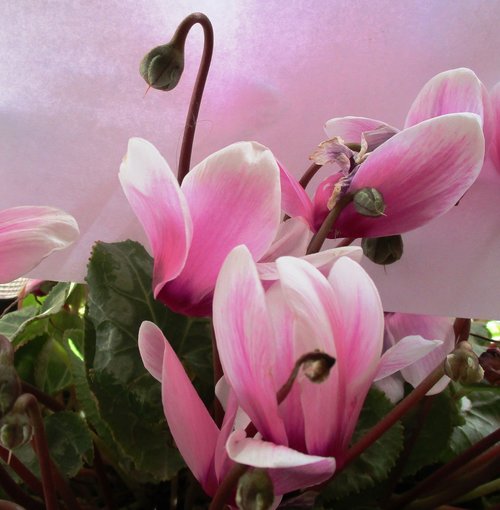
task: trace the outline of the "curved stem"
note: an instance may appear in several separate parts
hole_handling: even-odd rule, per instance
[[[313,163],[306,171],[300,179],[299,184],[305,189],[314,176],[317,172],[322,166],[315,163]]]
[[[329,213],[323,222],[320,228],[313,237],[307,249],[306,255],[319,252],[328,235],[331,231],[335,222],[344,208],[353,200],[353,195],[348,194],[340,198],[333,209]]]
[[[235,464],[231,469],[220,485],[209,507],[209,510],[224,510],[226,503],[232,495],[240,477],[249,469],[249,466],[241,464]]]
[[[47,443],[45,435],[44,424],[36,398],[31,394],[25,393],[18,398],[16,403],[20,408],[24,408],[28,415],[33,426],[34,434],[34,440],[36,451],[40,466],[40,470],[43,482],[43,490],[45,502],[47,510],[57,510],[58,508],[50,457]]]
[[[28,510],[43,510],[43,505],[26,494],[24,492],[16,482],[15,482],[2,465],[0,465],[0,486],[7,495],[20,505],[22,505]],[[19,508],[16,504],[9,507],[3,504],[8,502],[2,502],[0,508],[12,508],[14,509]]]
[[[201,59],[201,63],[196,80],[188,111],[179,159],[178,176],[179,183],[182,183],[182,181],[189,171],[194,135],[202,97],[213,53],[214,37],[212,25],[207,16],[201,13],[193,13],[183,20],[179,26],[172,40],[174,41],[179,40],[183,44],[191,28],[196,24],[200,24],[204,32],[204,47]]]
[[[32,491],[40,495],[44,494],[42,485],[38,479],[14,454],[2,446],[0,444],[0,457],[21,479]]]

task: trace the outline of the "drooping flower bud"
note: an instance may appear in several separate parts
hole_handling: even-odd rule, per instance
[[[12,412],[0,422],[0,442],[7,450],[13,450],[25,444],[31,440],[33,433],[33,429],[26,414],[16,412]]]
[[[500,386],[500,349],[497,347],[493,347],[488,349],[480,355],[479,362],[484,371],[484,379],[494,386]]]
[[[394,235],[392,236],[374,238],[363,238],[361,245],[364,255],[376,264],[385,265],[391,264],[399,260],[403,253],[403,241],[401,235]]]
[[[15,402],[21,393],[21,382],[14,367],[11,365],[4,366],[3,364],[0,364],[0,418],[1,418],[10,412]]]
[[[309,358],[302,364],[303,371],[307,378],[312,382],[320,384],[327,379],[330,373],[330,369],[334,366],[336,360],[331,356],[323,352],[317,351],[319,352],[309,354]]]
[[[183,45],[170,43],[156,47],[146,54],[142,60],[140,66],[140,73],[148,85],[156,89],[167,91],[171,90],[177,86],[184,68],[184,62]]]
[[[240,510],[266,510],[272,507],[274,500],[274,490],[272,481],[266,470],[255,468],[244,473],[239,479],[236,496],[236,504]]]
[[[0,364],[4,365],[13,364],[14,358],[14,349],[10,341],[4,336],[0,334]]]
[[[453,380],[464,384],[468,384],[480,382],[483,379],[484,371],[480,364],[477,356],[468,342],[460,342],[452,353],[447,356],[444,365],[445,374]]]
[[[376,189],[367,187],[361,189],[354,194],[353,201],[354,206],[357,212],[362,215],[372,217],[376,217],[384,215],[385,207],[385,203],[382,194]]]

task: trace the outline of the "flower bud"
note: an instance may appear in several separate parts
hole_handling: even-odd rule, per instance
[[[382,195],[377,189],[365,187],[361,189],[354,194],[353,200],[354,206],[357,212],[362,215],[372,217],[377,217],[383,215],[385,210],[385,203]]]
[[[394,235],[392,236],[373,238],[363,238],[361,244],[364,255],[373,262],[377,264],[384,265],[392,264],[400,259],[403,253],[403,241],[401,235]]]
[[[183,47],[179,47],[171,43],[169,43],[153,49],[145,55],[140,64],[140,73],[148,85],[156,89],[164,91],[169,91],[176,87],[182,74],[184,67]]]
[[[244,473],[239,479],[236,496],[236,504],[240,510],[266,510],[272,507],[274,500],[274,490],[272,481],[266,470],[255,468]]]
[[[0,442],[7,450],[12,450],[25,444],[32,439],[33,429],[26,414],[16,413],[9,413],[0,423]]]
[[[480,355],[479,362],[484,371],[484,379],[494,386],[500,386],[500,349],[497,347],[493,347],[488,349]]]
[[[302,366],[304,373],[309,380],[315,383],[321,383],[327,379],[330,373],[330,369],[334,366],[336,360],[331,356],[323,352],[319,352],[310,354],[310,359],[304,362]]]
[[[468,384],[480,382],[483,378],[484,374],[483,368],[479,365],[479,359],[468,342],[460,342],[455,350],[447,356],[444,365],[445,374],[453,380],[464,384]]]

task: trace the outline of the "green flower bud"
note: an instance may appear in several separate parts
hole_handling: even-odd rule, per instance
[[[455,350],[447,356],[444,365],[445,374],[454,381],[466,384],[478,383],[483,379],[484,371],[480,364],[477,356],[468,342],[460,342]]]
[[[362,215],[372,217],[377,217],[383,215],[385,210],[385,203],[382,195],[377,189],[365,187],[361,189],[354,194],[353,200],[354,206],[357,212]]]
[[[305,376],[312,382],[320,384],[327,379],[330,373],[330,369],[334,366],[336,360],[331,356],[323,352],[319,352],[310,354],[310,359],[304,362],[302,366]]]
[[[364,255],[376,264],[385,265],[391,264],[399,260],[403,253],[403,241],[401,235],[395,235],[391,236],[374,238],[363,238],[361,244]]]
[[[13,450],[25,444],[31,440],[33,433],[33,429],[26,414],[16,413],[10,413],[0,422],[0,442],[7,450]]]
[[[266,470],[254,468],[245,473],[239,478],[236,496],[236,504],[240,510],[266,510],[272,507],[274,500],[274,490],[272,481]]]
[[[174,89],[177,85],[184,69],[184,62],[183,47],[180,48],[172,43],[169,43],[153,49],[145,55],[140,64],[140,73],[148,85],[156,89],[167,91]]]

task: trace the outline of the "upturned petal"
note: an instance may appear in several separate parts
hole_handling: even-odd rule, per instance
[[[148,237],[154,259],[153,288],[156,297],[166,283],[179,275],[186,261],[192,235],[192,223],[186,200],[173,173],[167,163],[154,146],[145,140],[137,138],[133,138],[129,141],[127,153],[120,167],[119,177],[124,192],[134,212],[141,223]]]
[[[335,225],[335,229],[341,237],[374,237],[398,234],[414,229],[449,210],[463,195],[475,180],[481,170],[484,153],[484,140],[478,115],[464,113],[445,115],[428,120],[400,132],[374,151],[359,168],[352,181],[349,191],[354,192],[366,187],[376,188],[382,195],[386,206],[384,215],[375,218],[359,215],[351,203],[344,209]]]
[[[421,122],[444,114],[468,112],[477,114],[483,123],[484,114],[483,97],[483,85],[472,70],[465,68],[459,68],[439,73],[425,84],[410,107],[405,123],[405,127],[412,126]]]
[[[252,438],[247,438],[244,431],[239,430],[232,433],[227,442],[226,447],[230,458],[236,462],[259,468],[269,468],[268,472],[273,481],[275,494],[280,495],[296,490],[318,484],[326,480],[332,476],[336,466],[335,459],[331,457],[324,457],[305,454],[284,446],[277,445],[260,439]]]
[[[348,258],[342,258],[333,267],[328,279],[332,287],[334,298],[333,328],[337,358],[337,362],[333,370],[338,372],[338,383],[335,394],[332,395],[333,405],[336,410],[333,428],[336,435],[332,444],[332,450],[335,454],[346,451],[366,395],[372,382],[379,361],[383,343],[383,330],[384,322],[381,301],[374,283],[361,266]]]
[[[260,258],[260,262],[267,262],[276,260],[278,257],[287,255],[292,256],[300,256],[306,253],[307,247],[312,235],[309,226],[303,218],[299,217],[295,217],[287,220],[280,224],[276,238],[265,254]]]
[[[237,246],[228,256],[221,269],[215,289],[213,307],[213,318],[218,350],[225,376],[233,389],[243,410],[247,413],[263,437],[279,444],[288,444],[282,419],[279,415],[276,397],[277,388],[273,375],[274,366],[278,361],[273,340],[273,331],[266,305],[265,296],[251,254],[246,246]]]
[[[138,337],[138,346],[142,361],[147,371],[157,380],[161,382],[163,367],[163,359],[165,348],[166,340],[162,332],[154,323],[145,320],[140,327]]]
[[[376,130],[382,127],[395,134],[398,130],[384,122],[374,119],[362,117],[348,116],[346,117],[334,118],[326,122],[325,127],[325,131],[329,138],[339,136],[347,143],[361,144],[363,132]]]
[[[312,206],[310,198],[299,183],[286,169],[279,161],[278,163],[280,174],[282,211],[291,217],[303,217],[310,225],[312,220]]]
[[[267,250],[275,238],[279,226],[281,206],[280,195],[279,168],[270,150],[254,142],[240,142],[214,153],[194,168],[183,181],[182,189],[187,201],[193,224],[193,238],[187,259],[181,274],[161,290],[160,298],[175,310],[198,315],[210,315],[212,293],[221,265],[231,249],[240,244],[246,244],[254,259],[258,260]]]
[[[78,226],[74,218],[61,210],[49,207],[37,206],[25,206],[6,209],[0,211],[0,283],[9,282],[25,274],[39,264],[39,262],[54,251],[63,249],[73,243],[79,236]]]
[[[214,460],[219,430],[197,393],[177,356],[168,342],[164,339],[165,348],[163,357],[162,384],[162,397],[164,412],[171,432],[177,446],[184,460],[207,494],[214,495],[218,485],[215,474],[214,465]],[[149,328],[153,329],[157,327],[150,323]],[[158,328],[157,335],[163,335]]]

